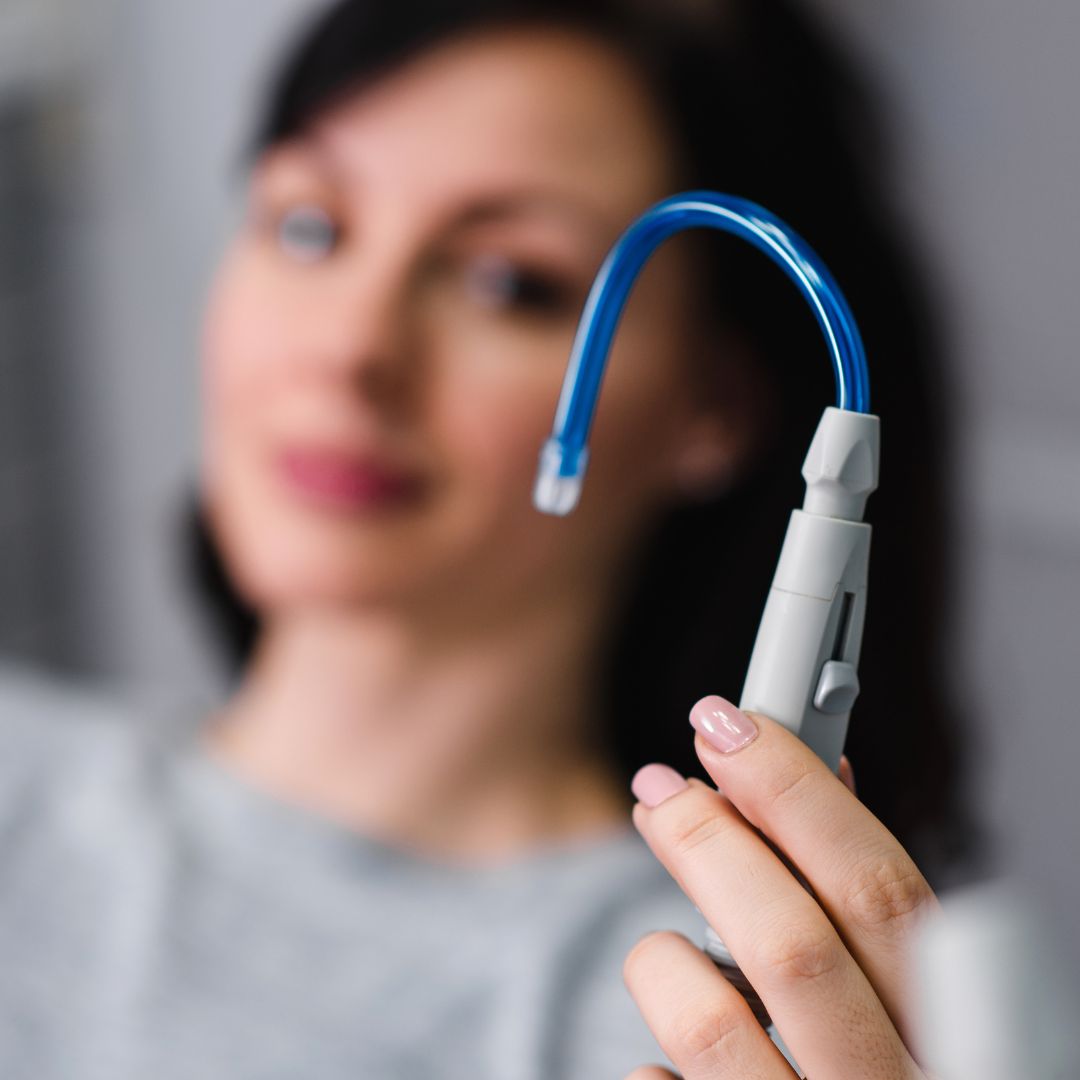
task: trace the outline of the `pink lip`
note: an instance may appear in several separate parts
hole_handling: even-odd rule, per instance
[[[281,453],[277,460],[279,472],[289,487],[306,500],[323,506],[351,511],[385,510],[413,501],[421,492],[423,484],[419,475],[396,468],[376,459],[334,450],[292,448]]]

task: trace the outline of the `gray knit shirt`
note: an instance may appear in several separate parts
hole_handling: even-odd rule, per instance
[[[248,784],[198,748],[195,725],[162,724],[89,694],[0,673],[0,1079],[19,1080],[618,1080],[646,1061],[670,1065],[640,1015],[620,975],[624,956],[641,934],[656,928],[675,928],[700,943],[702,919],[629,824],[603,838],[540,848],[495,867],[469,868],[430,861],[381,844]]]

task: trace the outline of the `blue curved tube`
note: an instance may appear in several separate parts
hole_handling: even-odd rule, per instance
[[[869,378],[862,340],[848,303],[821,259],[806,241],[763,207],[744,199],[710,191],[693,191],[671,197],[650,208],[628,228],[609,253],[596,278],[582,314],[559,401],[552,435],[543,448],[533,501],[539,509],[555,514],[567,514],[577,503],[588,458],[587,442],[613,337],[631,288],[643,266],[662,242],[681,230],[704,227],[713,228],[741,237],[765,253],[788,274],[812,308],[825,337],[835,373],[838,408],[867,413],[870,409]]]

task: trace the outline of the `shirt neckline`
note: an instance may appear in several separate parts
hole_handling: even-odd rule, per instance
[[[234,770],[210,753],[200,741],[201,727],[186,730],[173,747],[170,761],[172,780],[187,797],[183,801],[189,813],[200,817],[203,830],[215,843],[251,855],[287,861],[314,856],[339,870],[380,868],[469,885],[534,875],[562,865],[571,867],[606,855],[647,849],[632,822],[563,839],[540,842],[499,860],[476,863],[441,857],[383,841],[299,803],[285,800]]]

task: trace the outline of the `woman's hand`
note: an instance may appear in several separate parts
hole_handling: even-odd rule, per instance
[[[809,748],[774,720],[745,714],[719,697],[707,697],[691,713],[697,754],[719,790],[693,778],[688,782],[665,765],[648,764],[634,777],[634,823],[653,851],[719,935],[756,990],[799,1067],[814,1080],[912,1080],[925,1076],[908,1050],[912,1009],[905,976],[912,931],[938,905],[931,889],[901,845]],[[795,1075],[741,997],[701,949],[673,931],[657,931],[642,938],[625,958],[624,979],[651,1030],[686,1080],[778,1080]],[[798,868],[814,890],[812,897],[755,830],[760,829]],[[671,1076],[667,1069],[650,1066],[633,1071],[632,1080],[660,1080]]]

